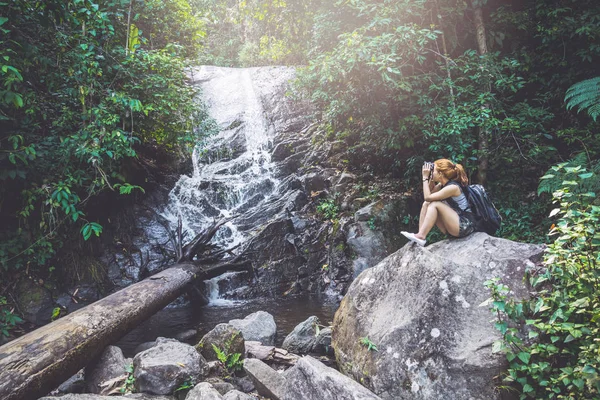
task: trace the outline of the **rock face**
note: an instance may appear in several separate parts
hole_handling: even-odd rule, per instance
[[[208,365],[202,356],[191,346],[172,339],[158,338],[155,346],[138,354],[134,358],[134,368],[135,386],[137,391],[161,395],[172,394],[175,389],[191,378],[197,381],[208,372]]]
[[[229,321],[229,325],[230,325],[242,332],[243,338],[248,341],[256,341],[260,342],[264,345],[275,345],[276,329],[276,325],[272,315],[264,311],[258,311],[247,316],[243,319],[236,319]]]
[[[316,400],[333,399],[356,400],[378,400],[380,398],[356,382],[309,356],[305,356],[299,360],[295,366],[285,372],[285,377],[284,394],[281,400]]]
[[[333,343],[341,370],[366,386],[384,399],[492,399],[500,398],[494,387],[494,378],[506,368],[504,355],[491,354],[491,346],[500,336],[493,326],[493,317],[487,307],[478,306],[490,296],[483,282],[497,276],[512,289],[517,298],[528,298],[528,292],[523,281],[524,270],[542,257],[543,246],[522,244],[488,236],[483,233],[476,233],[466,238],[443,241],[424,248],[409,243],[374,267],[365,271],[352,283],[335,316],[333,328]],[[359,340],[366,337],[377,346],[378,351],[369,351]]]

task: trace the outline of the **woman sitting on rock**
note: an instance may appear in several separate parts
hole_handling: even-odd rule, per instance
[[[425,163],[422,170],[424,199],[419,219],[419,231],[415,234],[403,231],[401,233],[410,240],[421,246],[426,245],[426,237],[435,224],[442,233],[459,238],[465,237],[474,231],[474,217],[469,206],[468,200],[463,192],[463,186],[468,185],[468,178],[462,165],[454,163],[447,159],[440,159],[432,163]]]

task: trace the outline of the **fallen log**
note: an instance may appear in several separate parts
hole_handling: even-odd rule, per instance
[[[120,338],[182,294],[188,284],[198,277],[208,279],[230,270],[239,270],[246,267],[248,263],[240,262],[236,257],[234,265],[223,260],[214,265],[202,266],[192,262],[178,264],[57,320],[0,347],[0,399],[5,400],[35,399],[45,395],[86,365],[90,360],[99,355],[107,345],[117,342]]]

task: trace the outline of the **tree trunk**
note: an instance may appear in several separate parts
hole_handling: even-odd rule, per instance
[[[478,144],[478,168],[477,179],[478,183],[485,185],[487,178],[487,174],[489,163],[489,148],[490,134],[485,127],[479,127]],[[481,4],[479,0],[472,0],[473,14],[479,55],[483,56],[488,53],[486,37],[486,33]],[[482,89],[490,91],[492,89],[488,86],[488,87]],[[482,108],[487,108],[490,106],[486,104]]]
[[[0,399],[6,400],[29,399],[38,398],[45,395],[86,365],[103,351],[106,346],[116,342],[129,331],[163,308],[183,293],[187,285],[199,276],[205,279],[217,276],[228,270],[240,270],[248,264],[243,262],[233,264],[223,261],[216,264],[203,266],[192,263],[177,264],[161,272],[111,295],[0,347]]]

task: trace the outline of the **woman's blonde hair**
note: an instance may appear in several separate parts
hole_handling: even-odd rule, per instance
[[[458,182],[464,186],[468,185],[468,178],[466,172],[461,164],[456,164],[451,161],[447,159],[439,159],[434,162],[437,169],[445,178],[449,180],[453,180]]]

